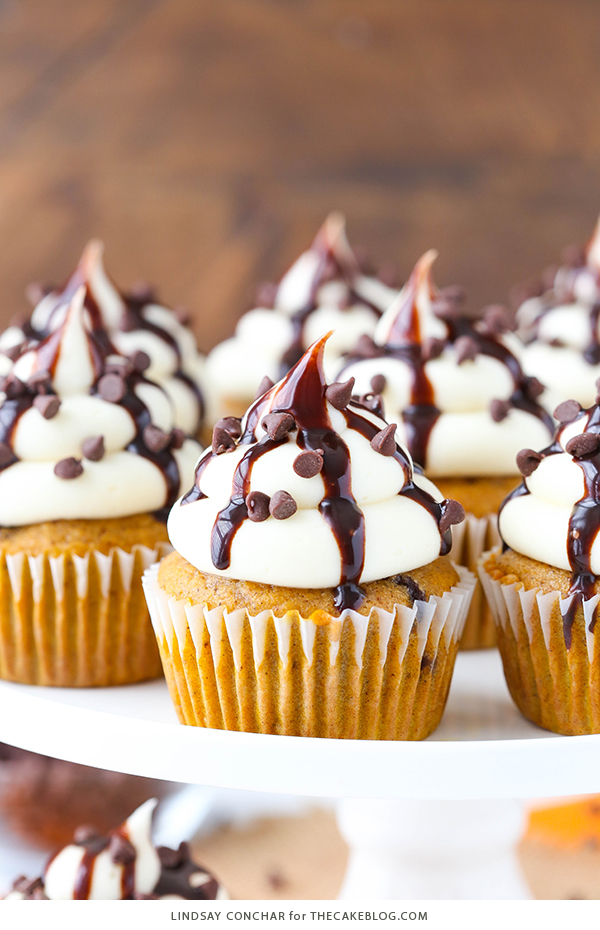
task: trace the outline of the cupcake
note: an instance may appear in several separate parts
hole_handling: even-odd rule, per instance
[[[84,304],[85,290],[81,286],[66,309],[61,324],[40,342],[29,340],[5,379],[0,397],[0,678],[23,683],[64,686],[114,685],[159,676],[160,665],[141,589],[142,571],[168,548],[164,517],[192,476],[200,446],[175,427],[172,405],[164,390],[146,378],[149,357],[140,350],[128,358],[117,353],[107,333],[92,325]]]
[[[322,371],[326,336],[317,341],[285,377],[253,403],[241,422],[230,417],[215,426],[212,448],[198,462],[194,487],[176,503],[169,517],[169,536],[176,550],[144,575],[144,585],[169,688],[182,723],[254,732],[323,737],[377,739],[423,739],[435,728],[443,712],[459,638],[475,579],[444,557],[451,547],[450,526],[463,518],[461,505],[443,498],[395,439],[396,426],[362,404],[351,401],[352,382],[328,384]]]
[[[210,389],[209,403],[212,423],[223,415],[241,415],[257,396],[266,376],[271,384],[283,376],[299,359],[308,346],[325,333],[333,331],[326,350],[326,360],[334,363],[355,341],[361,333],[372,333],[378,319],[397,295],[397,291],[375,276],[363,271],[346,238],[344,217],[333,212],[326,220],[310,248],[303,253],[275,287],[261,289],[262,305],[241,316],[234,336],[218,344],[207,357],[206,376]]]
[[[108,333],[111,349],[129,357],[140,350],[150,358],[145,377],[161,385],[173,404],[175,425],[191,435],[198,434],[203,422],[204,402],[201,386],[203,359],[199,354],[195,339],[184,315],[168,309],[157,302],[155,293],[144,285],[132,293],[121,293],[106,274],[103,264],[103,243],[93,239],[86,247],[74,273],[63,288],[43,289],[33,285],[28,292],[36,303],[30,319],[21,324],[12,325],[0,336],[0,374],[7,374],[11,363],[26,346],[29,339],[42,340],[60,326],[66,311],[78,289],[85,287],[84,304],[97,339],[105,344]]]
[[[104,835],[85,825],[75,831],[73,842],[56,852],[47,863],[42,877],[33,880],[22,877],[16,879],[4,900],[136,900],[161,899],[208,900],[222,899],[228,897],[215,877],[192,860],[187,842],[182,843],[177,850],[154,846],[151,839],[152,814],[158,802],[154,798],[143,804],[119,827]]]
[[[600,646],[596,640],[598,604],[600,600],[600,507],[598,495],[600,484],[600,408],[597,404],[584,410],[573,400],[562,403],[554,413],[560,424],[552,444],[538,452],[529,448],[520,451],[518,461],[524,478],[520,486],[508,496],[500,511],[499,526],[505,548],[484,556],[479,572],[497,625],[499,647],[510,692],[522,714],[543,728],[566,735],[600,733]]]
[[[527,373],[537,377],[547,387],[541,401],[551,410],[564,400],[573,398],[586,407],[594,403],[596,394],[595,382],[600,376],[600,220],[586,248],[570,247],[564,252],[562,265],[546,269],[540,280],[531,282],[521,290],[522,301],[517,312],[519,333],[526,345],[522,353],[522,363]]]
[[[510,322],[501,307],[490,307],[479,321],[466,316],[462,308],[463,295],[459,287],[438,291],[431,278],[431,267],[437,253],[430,250],[420,259],[399,296],[377,324],[373,339],[363,335],[339,372],[340,377],[355,379],[354,393],[375,409],[383,409],[387,417],[398,422],[398,434],[412,455],[447,498],[457,498],[468,514],[455,536],[451,558],[474,571],[480,554],[497,541],[496,513],[500,502],[519,479],[514,457],[528,440],[544,446],[552,436],[552,419],[536,401],[542,386],[534,379],[526,378],[511,348]],[[463,648],[479,648],[494,645],[494,627],[480,588],[475,593],[462,642]]]

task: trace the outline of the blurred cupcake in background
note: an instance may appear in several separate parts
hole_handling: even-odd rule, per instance
[[[550,411],[563,401],[573,398],[586,407],[594,403],[596,392],[595,382],[600,376],[600,219],[591,239],[585,247],[569,247],[564,251],[561,265],[547,268],[540,279],[530,282],[516,292],[518,333],[526,344],[521,356],[523,366],[527,373],[537,377],[547,388],[541,399]]]
[[[372,333],[379,318],[397,295],[397,290],[389,286],[376,276],[363,270],[346,237],[344,216],[333,212],[327,218],[309,249],[301,255],[276,286],[262,289],[260,306],[244,314],[237,325],[235,335],[217,345],[207,357],[206,375],[210,390],[210,419],[212,423],[224,415],[241,416],[255,398],[266,376],[270,385],[278,380],[295,364],[310,345],[327,332],[333,331],[326,349],[326,362],[335,361],[350,348],[362,333]]]
[[[231,417],[216,425],[212,446],[199,461],[193,488],[174,505],[169,518],[169,536],[176,550],[144,574],[144,585],[171,694],[181,722],[198,726],[302,736],[371,739],[423,739],[437,726],[445,704],[459,640],[476,578],[464,568],[456,569],[445,556],[451,545],[451,528],[465,516],[457,501],[445,500],[396,441],[395,429],[376,412],[351,400],[352,383],[327,383],[323,368],[325,336],[308,349],[293,369],[251,406],[242,422]]]
[[[474,570],[481,552],[497,542],[497,509],[518,479],[516,455],[526,443],[548,444],[553,428],[552,419],[537,400],[543,388],[535,378],[526,377],[512,348],[515,342],[508,313],[502,307],[489,307],[478,320],[468,317],[463,310],[464,295],[461,288],[436,289],[430,271],[437,254],[432,249],[420,259],[399,296],[377,324],[373,338],[363,334],[338,371],[338,377],[355,379],[354,394],[398,424],[398,435],[444,496],[460,501],[467,513],[464,523],[455,531],[452,559]],[[462,642],[463,649],[494,645],[494,626],[480,588],[475,593]]]
[[[35,285],[30,287],[29,295],[36,304],[29,320],[19,325],[11,325],[0,337],[0,373],[7,374],[11,363],[30,339],[41,340],[58,328],[64,319],[65,312],[79,288],[84,287],[84,303],[90,324],[100,342],[105,341],[107,333],[111,346],[123,355],[130,356],[139,351],[146,353],[149,360],[146,377],[160,385],[170,398],[174,409],[175,425],[191,435],[197,434],[202,426],[204,414],[204,392],[202,386],[203,357],[199,354],[194,335],[185,316],[159,304],[151,288],[144,286],[131,293],[121,293],[107,275],[103,263],[104,245],[93,239],[87,245],[73,274],[62,288],[41,288]]]
[[[141,589],[142,571],[168,548],[165,518],[170,507],[190,481],[201,446],[175,425],[172,403],[164,389],[146,378],[150,358],[142,351],[120,355],[84,305],[86,290],[82,285],[64,309],[59,324],[42,341],[27,340],[2,385],[0,397],[0,677],[22,683],[64,686],[114,685],[159,676],[160,665]]]

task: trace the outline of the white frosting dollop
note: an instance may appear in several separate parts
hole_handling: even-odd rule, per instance
[[[325,338],[318,341],[282,381],[251,406],[242,423],[243,437],[230,451],[217,454],[208,451],[198,464],[195,489],[172,508],[168,523],[169,536],[176,551],[202,572],[262,583],[305,588],[333,588],[348,580],[356,583],[372,581],[422,566],[437,558],[443,548],[439,527],[441,494],[427,478],[413,471],[410,455],[401,447],[393,454],[380,454],[370,440],[388,425],[375,413],[352,403],[341,411],[325,399],[326,384],[322,368]],[[325,515],[341,503],[346,511],[358,516],[355,530],[350,533],[359,548],[355,576],[344,578],[340,541]],[[258,523],[248,519],[244,501],[249,493],[259,492],[271,499],[282,490],[292,497],[297,508],[291,517],[279,519],[272,515]],[[226,536],[229,524],[218,516],[229,507],[233,495],[241,505],[239,525],[229,548],[229,564],[218,566],[219,541]],[[303,478],[293,467],[302,450],[317,448],[321,442],[325,457],[322,472]],[[295,418],[295,427],[278,441],[269,438],[262,423],[270,412],[289,411]],[[233,492],[244,472],[246,476],[241,498]],[[347,484],[329,492],[334,475]],[[360,541],[361,527],[364,531],[364,548]]]
[[[487,353],[478,331],[471,326],[466,329],[467,337],[479,342],[479,350],[474,358],[459,361],[460,340],[453,337],[448,323],[434,314],[433,304],[441,296],[431,281],[431,266],[438,253],[431,249],[419,261],[397,299],[377,324],[374,336],[376,357],[352,358],[338,369],[338,377],[355,378],[355,394],[361,396],[374,392],[371,382],[376,375],[383,375],[385,383],[381,393],[386,417],[397,422],[399,438],[415,453],[416,447],[411,444],[412,431],[407,424],[405,412],[417,404],[432,404],[439,412],[426,442],[426,460],[421,463],[429,476],[466,477],[519,474],[514,461],[519,450],[529,444],[546,445],[551,435],[549,422],[529,410],[511,405],[502,420],[492,418],[491,407],[494,401],[509,401],[516,390],[515,373],[520,373],[519,362],[513,352],[514,340],[507,334],[496,336],[485,334],[488,345],[493,339],[499,358]],[[444,347],[437,357],[424,355],[431,340],[440,340]]]
[[[303,351],[324,334],[333,331],[326,348],[325,369],[333,368],[363,333],[372,334],[380,315],[396,297],[397,292],[378,279],[362,273],[346,238],[344,217],[333,212],[326,220],[309,250],[303,253],[282,278],[276,292],[273,309],[256,308],[243,315],[236,328],[235,335],[217,345],[206,359],[206,376],[213,421],[229,411],[226,404],[231,401],[244,410],[255,396],[263,378],[267,376],[273,381],[278,380],[285,368],[284,355],[294,347],[298,326],[301,330],[299,350]],[[296,320],[306,313],[302,323]]]
[[[44,877],[44,892],[50,900],[72,900],[76,898],[76,891],[82,880],[82,872],[89,872],[89,893],[85,896],[89,900],[121,900],[124,896],[123,872],[130,867],[114,861],[109,846],[91,858],[85,846],[73,844],[65,847],[52,859],[46,869]],[[135,849],[135,859],[132,867],[133,875],[133,886],[131,891],[140,894],[151,894],[158,881],[161,869],[160,860],[151,840],[152,815],[158,801],[151,798],[135,811],[118,830],[114,831],[108,837],[124,837]]]
[[[163,453],[165,467],[169,467],[169,481],[164,469],[139,436],[141,426],[125,404],[109,402],[97,390],[97,382],[103,371],[104,361],[83,303],[85,291],[82,286],[76,293],[63,318],[61,326],[42,342],[23,352],[12,367],[9,377],[24,383],[48,366],[52,369],[48,389],[61,403],[57,413],[46,419],[26,390],[15,400],[0,392],[1,421],[4,426],[3,449],[12,451],[15,460],[0,469],[0,525],[18,526],[60,519],[99,519],[157,511],[169,503],[169,497],[188,486],[201,448],[195,440],[185,439],[180,447]],[[163,388],[141,377],[136,377],[128,388],[145,425],[153,425],[169,435],[176,424],[172,404]],[[70,480],[55,474],[57,463],[72,458],[82,463],[83,473]],[[104,454],[99,461],[91,461],[82,455],[84,441],[103,436]],[[109,356],[107,361],[126,362],[121,356]],[[178,476],[177,487],[170,488],[173,473]],[[24,407],[15,414],[15,403]]]

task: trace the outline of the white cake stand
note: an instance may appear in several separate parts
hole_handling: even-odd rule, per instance
[[[342,892],[342,898],[517,898],[528,897],[513,854],[524,825],[523,805],[514,799],[550,797],[600,792],[600,736],[558,737],[541,730],[521,718],[508,694],[496,651],[459,654],[448,705],[439,729],[425,742],[352,741],[248,734],[179,726],[164,681],[110,689],[51,689],[0,682],[0,741],[47,755],[97,767],[185,783],[339,799],[339,824],[351,847],[350,864]]]

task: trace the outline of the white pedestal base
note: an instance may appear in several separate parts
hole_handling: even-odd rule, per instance
[[[516,846],[522,836],[525,824],[525,813],[523,803],[515,800],[473,801],[414,801],[343,799],[338,804],[338,822],[342,834],[351,847],[349,865],[339,899],[407,899],[411,900],[484,899],[526,899],[531,898],[516,858]]]

